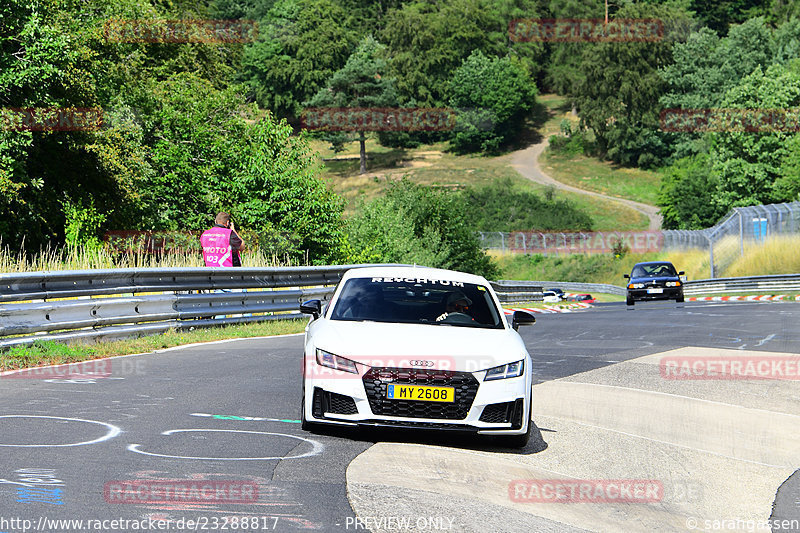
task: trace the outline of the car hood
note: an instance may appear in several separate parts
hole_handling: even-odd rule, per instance
[[[474,372],[527,358],[527,352],[521,339],[513,329],[486,329],[441,325],[409,324],[366,322],[334,321],[323,320],[313,331],[310,341],[318,348],[369,366],[400,367],[422,367]],[[412,360],[420,364],[411,364]]]

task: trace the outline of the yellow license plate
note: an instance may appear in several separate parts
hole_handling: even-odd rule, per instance
[[[387,389],[387,398],[395,400],[410,400],[440,402],[454,402],[454,387],[448,387],[420,386],[396,384],[388,384]]]

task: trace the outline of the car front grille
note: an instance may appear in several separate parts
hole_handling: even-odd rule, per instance
[[[376,415],[415,418],[444,419],[452,420],[465,419],[477,393],[479,383],[471,373],[450,371],[400,368],[372,368],[362,378],[371,410]],[[430,402],[414,400],[391,400],[387,398],[387,387],[388,383],[415,385],[453,387],[455,393],[454,402]]]

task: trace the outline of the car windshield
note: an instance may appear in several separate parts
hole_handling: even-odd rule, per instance
[[[417,278],[394,278],[373,277],[369,278],[352,278],[346,281],[332,311],[331,320],[388,322],[395,323],[416,323],[497,329],[504,329],[504,321],[487,288],[481,285],[444,280]]]
[[[668,263],[659,263],[657,264],[644,264],[636,265],[633,270],[631,276],[632,278],[651,277],[676,277],[677,274],[672,264]]]

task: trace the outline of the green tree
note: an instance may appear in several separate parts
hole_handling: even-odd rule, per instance
[[[347,14],[340,5],[332,0],[279,0],[270,11],[268,16],[260,21],[258,39],[246,48],[242,60],[241,78],[262,107],[269,109],[279,117],[293,120],[301,115],[303,103],[313,97],[325,84],[335,72],[343,66],[356,43],[356,35],[343,23],[347,18]]]
[[[780,175],[775,182],[775,190],[777,197],[785,201],[800,201],[800,134],[796,134],[785,145],[786,152],[781,163]]]
[[[126,227],[137,219],[136,203],[140,196],[134,185],[150,171],[140,116],[148,114],[147,95],[161,81],[182,70],[191,70],[220,86],[228,83],[235,60],[235,47],[212,44],[124,43],[107,39],[103,28],[109,18],[143,20],[187,18],[205,18],[204,6],[181,1],[154,5],[147,0],[96,0],[88,3],[71,0],[10,0],[0,5],[0,104],[5,108],[59,108],[102,107],[104,114],[103,128],[97,131],[16,131],[9,127],[0,132],[0,203],[6,216],[0,223],[0,235],[7,244],[17,246],[25,239],[27,249],[34,249],[48,242],[58,244],[74,233],[77,211],[67,209],[93,209],[95,214],[79,233],[98,232],[110,225]]]
[[[592,47],[594,43],[586,42],[555,42],[550,44],[550,55],[547,62],[545,79],[546,85],[558,94],[574,96],[576,89],[580,86],[582,72],[580,68],[581,58],[586,49]],[[604,9],[604,4],[602,0],[552,0],[549,4],[549,12],[555,19],[597,19],[603,17]]]
[[[325,87],[318,92],[308,103],[308,107],[369,108],[383,108],[396,106],[399,102],[393,79],[386,76],[387,66],[383,56],[385,48],[371,36],[366,36],[348,59],[344,67],[333,74]],[[365,130],[357,131],[357,136],[360,146],[360,174],[366,173],[366,150],[365,145],[366,137]],[[345,139],[340,135],[335,135],[334,144],[342,143]]]
[[[113,180],[97,173],[91,156],[82,149],[82,145],[93,134],[80,132],[22,131],[10,126],[0,129],[0,208],[5,215],[0,222],[0,236],[5,244],[16,247],[25,241],[28,248],[35,249],[50,241],[64,241],[65,216],[59,202],[66,197],[83,198],[97,188],[97,208],[106,212],[113,203]],[[98,105],[96,84],[91,72],[93,52],[81,21],[63,14],[73,7],[68,0],[11,0],[0,5],[0,105],[4,108],[26,108],[92,106]],[[3,119],[12,120],[11,113],[5,112]]]
[[[527,114],[535,103],[536,87],[526,71],[510,58],[488,58],[478,50],[471,54],[455,72],[449,86],[449,105],[463,111],[458,114],[456,122],[456,130],[452,139],[452,147],[459,152],[467,152],[481,150],[488,152],[495,152],[504,144],[509,142],[520,130]]]
[[[447,103],[448,83],[453,73],[473,51],[478,50],[491,57],[515,56],[527,72],[535,77],[541,69],[544,49],[541,43],[511,42],[508,33],[508,24],[513,18],[530,17],[536,18],[540,12],[534,0],[444,0],[437,2],[415,0],[389,12],[385,19],[385,25],[378,38],[388,46],[392,73],[397,79],[397,88],[402,99],[423,106],[439,106]]]
[[[800,3],[794,4],[799,8],[796,17],[781,24],[774,33],[774,61],[783,64],[800,57]]]
[[[711,29],[704,28],[692,33],[685,43],[676,43],[673,49],[675,62],[662,70],[661,74],[669,87],[659,101],[664,109],[705,109],[718,107],[727,92],[758,67],[764,69],[774,63],[785,63],[800,51],[800,21],[787,22],[773,34],[763,18],[753,18],[730,28],[728,36],[720,39]],[[696,154],[704,150],[703,133],[668,133],[663,136],[676,159]]]
[[[678,37],[669,33],[663,40],[652,42],[602,42],[586,49],[581,59],[579,82],[575,98],[578,104],[582,122],[594,132],[600,152],[610,159],[620,164],[646,167],[658,165],[668,154],[658,133],[659,121],[659,100],[666,88],[659,71],[672,62],[671,39]],[[685,12],[670,5],[633,4],[620,9],[615,16],[619,18],[656,18],[669,22],[668,27],[682,29],[689,18]]]
[[[221,92],[209,82],[190,74],[181,74],[161,83],[151,97],[156,111],[144,117],[143,136],[148,147],[147,163],[152,170],[137,182],[135,188],[141,196],[139,208],[144,215],[141,224],[146,229],[205,229],[214,213],[224,209],[234,214],[241,228],[253,230],[272,242],[281,242],[279,252],[300,260],[305,253],[316,263],[336,256],[341,237],[342,202],[316,177],[319,166],[305,139],[293,136],[291,125],[247,104],[235,85]]]
[[[770,11],[770,2],[762,0],[691,0],[690,5],[692,10],[697,13],[704,25],[723,35],[728,33],[729,25],[741,23],[750,18],[765,15]]]
[[[712,226],[725,212],[716,205],[713,200],[718,181],[712,170],[708,154],[699,154],[678,160],[663,171],[658,201],[663,219],[662,226],[666,229],[702,229]]]
[[[796,187],[797,177],[787,176],[788,168],[796,154],[793,150],[797,142],[795,138],[799,135],[796,131],[797,115],[795,111],[788,122],[788,127],[767,128],[761,131],[742,131],[747,124],[743,121],[735,122],[732,131],[710,134],[712,142],[711,160],[713,172],[719,176],[719,183],[715,195],[715,203],[722,211],[733,207],[785,201],[794,199],[792,192]],[[727,93],[720,107],[748,110],[778,110],[778,121],[782,111],[790,114],[800,106],[800,60],[788,66],[774,65],[765,71],[758,68]]]

